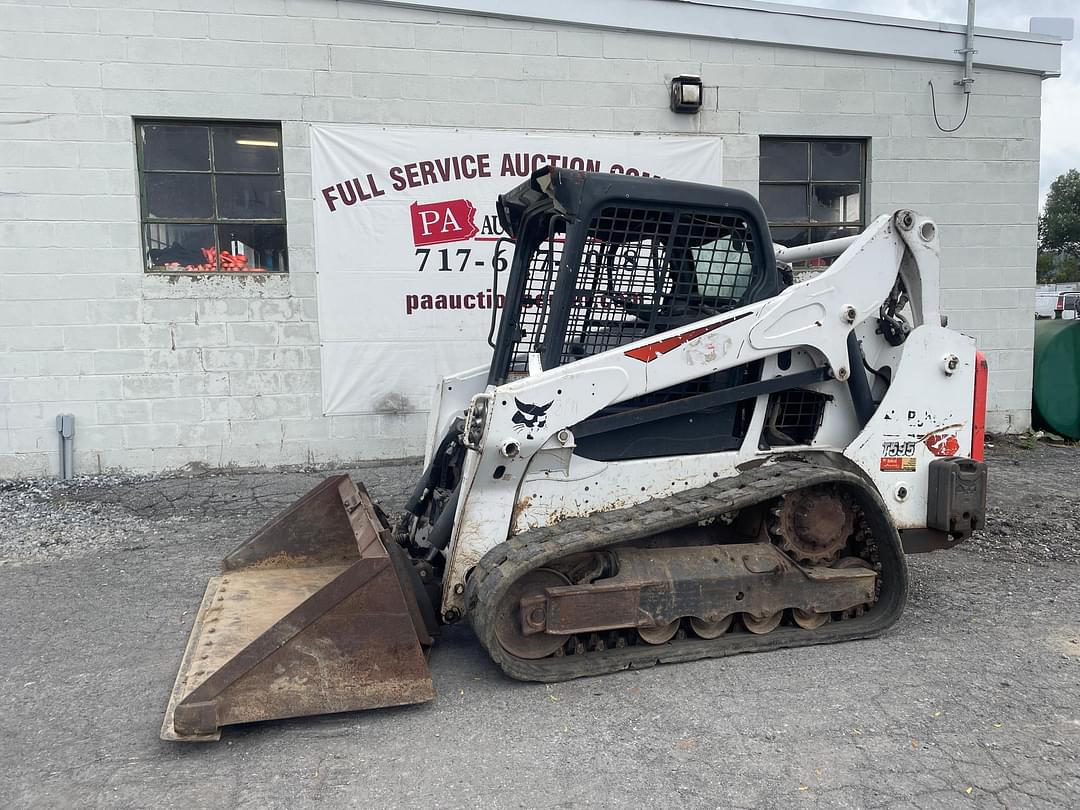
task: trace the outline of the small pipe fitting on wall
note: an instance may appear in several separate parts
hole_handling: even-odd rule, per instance
[[[63,480],[69,480],[74,477],[73,444],[75,429],[75,418],[73,414],[61,414],[56,416],[56,428],[59,439],[59,477]]]

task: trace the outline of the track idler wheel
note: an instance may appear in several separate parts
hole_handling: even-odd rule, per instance
[[[542,595],[547,588],[569,585],[569,580],[559,572],[545,568],[539,568],[527,574],[511,586],[502,602],[496,619],[495,634],[500,644],[506,651],[519,658],[530,660],[544,658],[554,653],[567,642],[567,637],[540,632],[526,635],[522,627],[521,602],[525,598]],[[544,617],[537,617],[539,625]]]

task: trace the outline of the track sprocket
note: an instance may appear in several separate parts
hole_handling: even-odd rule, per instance
[[[855,504],[849,496],[829,486],[803,489],[784,494],[770,512],[769,531],[777,545],[798,562],[808,564],[826,563],[836,559],[847,543],[854,531],[857,517]]]

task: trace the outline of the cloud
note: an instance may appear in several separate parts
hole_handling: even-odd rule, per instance
[[[1060,78],[1046,80],[1043,85],[1040,174],[1040,200],[1044,199],[1050,182],[1071,168],[1080,168],[1080,41],[1066,42],[1062,49],[1062,74]],[[967,4],[962,0],[817,0],[778,0],[780,2],[814,7],[962,24],[966,22]],[[975,26],[1027,32],[1030,16],[1071,17],[1077,12],[1076,0],[1027,0],[1023,4],[1012,0],[978,0]],[[975,93],[980,88],[976,82]]]

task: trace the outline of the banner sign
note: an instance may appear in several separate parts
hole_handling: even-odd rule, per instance
[[[501,308],[513,248],[500,229],[495,208],[497,196],[525,181],[534,170],[546,165],[599,172],[662,177],[717,184],[721,181],[721,140],[715,136],[633,136],[407,128],[311,126],[312,171],[323,406],[327,415],[427,410],[438,377],[488,362],[492,352],[486,341],[492,318]]]

